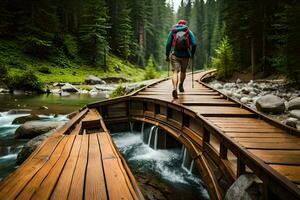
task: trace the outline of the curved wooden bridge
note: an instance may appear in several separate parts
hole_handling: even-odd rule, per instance
[[[175,100],[171,98],[171,84],[169,79],[163,79],[141,89],[131,95],[92,104],[80,110],[69,123],[50,137],[12,174],[0,184],[0,199],[122,199],[144,199],[143,195],[130,170],[112,142],[106,125],[132,121],[140,121],[156,125],[170,134],[187,148],[205,183],[212,199],[222,199],[228,189],[241,174],[254,174],[263,186],[263,199],[300,199],[300,144],[299,131],[281,124],[229,98],[205,84],[201,81],[214,71],[196,73],[197,84],[191,89],[191,76],[187,77],[185,84],[185,92],[179,95],[179,99]]]

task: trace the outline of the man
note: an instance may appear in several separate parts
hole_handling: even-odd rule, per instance
[[[172,95],[174,99],[178,98],[177,88],[178,82],[178,74],[180,71],[179,90],[180,92],[184,92],[183,84],[186,77],[186,70],[189,64],[190,58],[193,58],[196,50],[196,39],[193,33],[189,29],[187,25],[187,21],[183,20],[179,20],[177,24],[172,27],[172,31],[169,33],[167,42],[166,47],[166,61],[168,62],[170,61],[172,66],[173,78],[172,77],[173,88]]]

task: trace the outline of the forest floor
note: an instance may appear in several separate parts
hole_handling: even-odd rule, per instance
[[[46,59],[40,59],[36,57],[32,57],[26,54],[22,51],[23,47],[21,44],[12,40],[0,40],[0,65],[8,67],[9,74],[13,75],[16,74],[21,74],[28,70],[32,70],[35,75],[44,83],[64,82],[75,83],[82,83],[87,75],[92,75],[96,76],[100,78],[105,77],[121,77],[129,80],[133,82],[145,80],[144,79],[145,70],[142,68],[120,59],[116,56],[112,55],[107,55],[107,68],[105,72],[102,67],[96,67],[89,65],[76,61],[67,58],[58,56]]]

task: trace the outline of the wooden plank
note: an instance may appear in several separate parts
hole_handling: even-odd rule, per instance
[[[226,132],[225,134],[233,138],[271,138],[269,137],[278,138],[289,138],[289,135],[284,133],[260,133],[246,132],[242,133],[232,132]]]
[[[284,143],[260,142],[238,142],[242,145],[248,149],[272,149],[277,150],[275,149],[282,150],[300,150],[300,142],[296,143]]]
[[[44,144],[41,149],[39,149],[37,153],[35,153],[34,157],[27,162],[19,167],[14,174],[10,176],[2,186],[3,186],[0,190],[0,199],[15,199],[16,197],[27,184],[31,179],[43,166],[48,160],[48,159],[54,151],[56,148],[56,146],[60,144],[63,137],[50,137]]]
[[[75,140],[71,152],[70,156],[67,161],[63,169],[57,184],[51,196],[51,199],[67,199],[71,185],[72,180],[76,165],[77,161],[79,157],[79,154],[83,140],[82,141],[83,136],[78,135]]]
[[[77,123],[74,129],[74,130],[71,131],[70,135],[79,135],[81,131],[82,125],[82,124],[80,121],[78,124]]]
[[[296,166],[282,165],[270,165],[270,167],[271,167],[281,174],[285,176],[293,182],[293,183],[300,184],[300,166]]]
[[[234,138],[239,142],[251,142],[262,143],[266,142],[271,143],[293,143],[298,142],[296,143],[300,142],[300,141],[297,137],[291,136],[290,137],[280,138],[269,137],[265,138],[258,138],[260,139],[254,138]]]
[[[295,165],[300,165],[300,151],[298,150],[259,150],[249,149],[249,151],[255,155],[260,158],[265,162],[269,164],[276,164]]]
[[[96,134],[92,134],[90,135],[89,136],[89,151],[87,169],[85,184],[85,199],[103,199],[103,200],[107,199],[106,186],[103,171],[103,166],[101,157],[101,153],[98,141],[97,136]]]
[[[236,107],[220,106],[221,107],[209,106],[190,106],[188,107],[199,114],[235,114],[246,115],[255,114],[247,110]]]
[[[69,138],[67,137],[68,136],[64,137],[60,144],[57,147],[49,159],[46,163],[35,175],[24,187],[21,193],[19,194],[17,199],[30,199],[35,192],[37,192],[38,189],[41,184],[50,171],[57,162],[63,153],[66,146],[68,142]]]
[[[68,199],[75,200],[79,200],[83,199],[84,190],[85,178],[87,163],[88,157],[89,139],[88,135],[83,135],[82,138],[82,142],[78,158],[73,176],[72,180],[68,197]]]
[[[226,132],[235,133],[233,132],[240,133],[245,133],[243,132],[250,133],[286,133],[286,132],[280,129],[275,129],[277,128],[271,129],[267,128],[267,129],[256,127],[258,128],[222,128],[222,131]]]
[[[110,144],[110,142],[107,137],[107,133],[99,133],[98,136],[102,154],[103,164],[105,175],[105,177],[109,199],[133,199],[125,179],[128,177],[125,177],[122,170],[123,166],[119,163],[117,158],[113,150],[114,147]]]
[[[68,136],[68,141],[64,149],[64,150],[59,159],[51,170],[47,176],[43,181],[36,192],[33,195],[31,199],[36,200],[44,199],[48,199],[50,196],[57,182],[63,168],[70,154],[74,141],[76,136],[74,135],[70,135],[72,136]]]

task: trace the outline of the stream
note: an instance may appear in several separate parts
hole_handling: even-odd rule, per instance
[[[164,150],[155,150],[149,147],[148,144],[144,144],[141,138],[141,134],[137,132],[122,132],[111,134],[116,145],[125,159],[140,185],[144,193],[150,199],[190,199],[188,200],[198,199],[205,200],[210,198],[207,191],[204,187],[202,180],[198,177],[182,167],[182,152],[181,148],[177,148]]]

